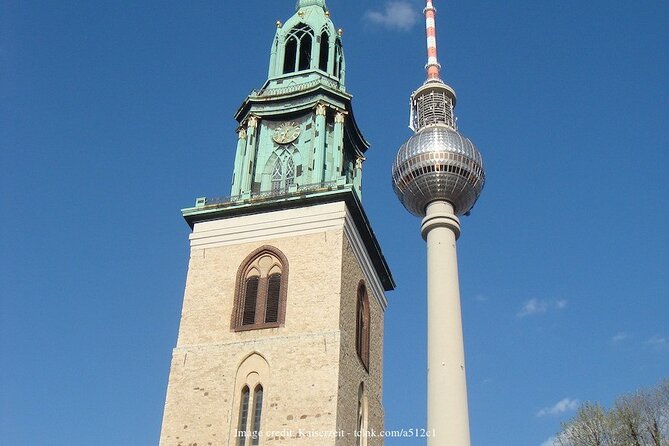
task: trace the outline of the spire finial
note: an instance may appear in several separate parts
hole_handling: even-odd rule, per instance
[[[426,21],[427,47],[428,62],[426,66],[427,74],[427,81],[440,80],[440,71],[441,67],[438,62],[437,55],[436,30],[435,19],[436,9],[434,8],[432,0],[426,0],[426,6],[424,10]]]
[[[325,11],[327,8],[325,2],[325,0],[298,0],[296,4],[296,11],[303,7],[310,6],[319,6],[323,8]]]

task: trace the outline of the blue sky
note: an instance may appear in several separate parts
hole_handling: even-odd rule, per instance
[[[172,347],[175,343],[188,258],[188,228],[178,213],[198,196],[228,195],[236,138],[233,114],[248,92],[264,83],[275,22],[293,14],[294,0],[97,2],[5,0],[0,6],[0,207],[1,211],[0,430],[5,445],[145,445],[157,443]],[[471,216],[464,218],[458,245],[473,445],[543,446],[581,401],[596,400],[609,406],[617,395],[655,384],[669,375],[668,194],[669,8],[667,1],[435,1],[442,76],[458,92],[459,129],[477,144],[486,161],[487,185]],[[387,429],[425,426],[425,250],[417,220],[403,209],[390,189],[390,166],[397,149],[408,137],[408,96],[424,79],[425,50],[420,1],[376,2],[328,0],[335,25],[343,28],[348,80],[358,123],[371,145],[364,171],[364,205],[397,281],[386,317],[384,396]],[[414,445],[421,441],[388,440],[387,445]]]

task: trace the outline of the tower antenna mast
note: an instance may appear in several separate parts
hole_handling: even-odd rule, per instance
[[[424,12],[426,24],[427,46],[427,51],[428,61],[426,66],[427,74],[427,81],[440,80],[440,74],[441,66],[438,61],[437,53],[436,30],[435,17],[436,13],[436,9],[433,5],[432,0],[427,0]]]

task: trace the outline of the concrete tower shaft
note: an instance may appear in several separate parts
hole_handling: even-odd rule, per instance
[[[428,332],[427,341],[428,353],[427,394],[428,413],[427,428],[435,433],[434,437],[428,439],[428,446],[469,446],[470,442],[466,374],[458,272],[456,241],[460,233],[460,224],[452,205],[445,201],[435,201],[429,205],[421,226],[421,233],[427,244],[427,286]]]

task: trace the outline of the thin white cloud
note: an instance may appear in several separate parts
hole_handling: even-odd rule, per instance
[[[486,302],[490,299],[488,297],[481,294],[479,294],[474,297],[475,301],[480,302]]]
[[[539,299],[534,298],[526,301],[517,313],[517,317],[522,318],[529,316],[541,314],[545,313],[553,309],[558,310],[562,310],[566,308],[568,304],[568,301],[564,299],[555,300]]]
[[[540,445],[541,446],[556,446],[557,444],[557,438],[553,436],[549,438]]]
[[[662,351],[667,350],[669,350],[669,340],[663,336],[658,335],[654,335],[654,336],[649,339],[648,338],[647,344],[654,348],[654,349]]]
[[[630,334],[626,332],[620,332],[616,334],[611,338],[612,342],[617,344],[625,341],[631,338]]]
[[[537,412],[536,416],[541,417],[551,415],[558,415],[562,414],[566,412],[573,411],[577,409],[579,405],[579,400],[577,399],[564,398],[552,406],[544,408]]]
[[[385,27],[385,28],[406,31],[412,28],[418,20],[419,14],[409,2],[400,0],[396,0],[386,2],[383,11],[370,11],[366,12],[365,17],[371,23]]]
[[[541,301],[537,299],[530,299],[524,303],[521,309],[516,315],[521,318],[527,316],[539,314],[544,313],[548,310],[548,305],[546,301]]]

